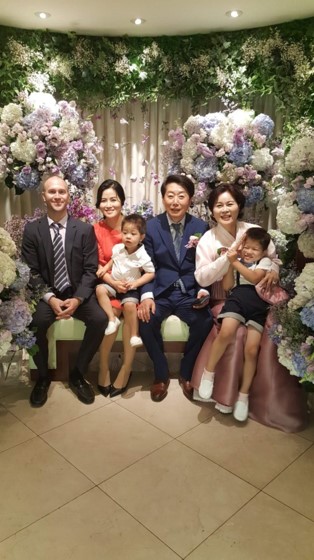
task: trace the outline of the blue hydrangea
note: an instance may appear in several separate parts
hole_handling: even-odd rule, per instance
[[[205,130],[207,134],[220,122],[222,118],[222,114],[218,112],[219,113],[210,113],[204,116],[203,119],[201,127]]]
[[[300,210],[305,213],[314,214],[314,188],[308,188],[302,187],[297,191],[296,195],[296,199]]]
[[[264,137],[265,135],[267,139],[271,137],[274,129],[274,123],[272,119],[267,115],[261,113],[254,118],[252,122],[252,125],[257,129],[258,133],[262,134]]]
[[[228,156],[228,161],[232,162],[233,163],[238,167],[242,166],[248,163],[252,155],[252,149],[249,143],[248,142],[244,142],[242,146],[237,146],[233,147]]]
[[[280,334],[278,332],[278,324],[272,324],[268,329],[268,333],[269,337],[272,341],[272,342],[278,346],[280,343],[282,339],[282,334],[280,337]]]
[[[245,206],[249,207],[264,199],[264,191],[262,187],[260,186],[252,186],[249,190],[246,196]]]
[[[212,182],[215,180],[218,169],[217,160],[215,156],[210,157],[196,159],[193,173],[199,182],[205,181],[206,182]]]
[[[26,190],[36,190],[39,186],[41,178],[40,177],[40,173],[35,169],[30,168],[32,167],[25,166],[22,170],[14,175],[14,180],[16,185],[19,189]]]
[[[14,263],[16,264],[17,272],[17,276],[14,282],[10,287],[10,288],[16,292],[20,291],[27,286],[28,283],[30,278],[30,270],[28,266],[23,262],[19,259]]]
[[[69,176],[69,178],[70,182],[78,187],[82,186],[86,183],[87,179],[87,170],[84,166],[80,165],[77,165],[71,172]]]
[[[299,377],[303,377],[305,375],[307,368],[307,363],[305,358],[299,352],[295,352],[292,356],[291,360],[294,368],[296,371]]]
[[[33,331],[29,330],[30,329],[25,329],[25,330],[18,334],[14,336],[14,343],[20,348],[31,349],[36,343],[36,337]]]
[[[314,332],[314,300],[312,300],[309,304],[301,310],[300,315],[302,323],[313,330]]]

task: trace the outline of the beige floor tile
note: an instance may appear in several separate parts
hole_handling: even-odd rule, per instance
[[[9,372],[7,379],[4,375],[0,375],[0,397],[8,394],[14,392],[19,389],[28,388],[29,391],[32,385],[32,384],[29,378],[28,370],[24,366],[21,373],[14,371],[13,373]]]
[[[314,525],[307,519],[285,506],[265,495],[260,493],[240,511],[225,523],[215,534],[211,536],[192,553],[185,560],[207,560],[211,559],[222,560],[313,560],[314,544]]]
[[[298,433],[298,436],[299,435],[313,442],[314,442],[314,410],[313,410],[310,415],[310,417],[309,424],[307,428],[301,432]]]
[[[185,398],[179,385],[177,379],[171,379],[168,395],[162,402],[155,403],[151,400],[149,386],[143,389],[127,395],[118,402],[119,406],[123,407],[137,415],[167,433],[173,437],[177,437],[205,420],[213,414],[213,406],[190,401]]]
[[[167,443],[171,439],[167,435],[112,402],[111,404],[49,432],[43,435],[44,439],[74,465],[96,483],[101,482],[124,469],[147,454]]]
[[[0,544],[0,554],[1,560],[84,560],[88,559],[95,560],[179,560],[179,557],[97,488],[90,491],[49,515],[11,538]]]
[[[244,425],[239,425],[231,415],[225,416],[217,412],[212,418],[179,438],[183,442],[225,468],[258,488],[262,488],[276,476],[310,446],[310,442],[294,434],[288,434],[269,428],[250,420]]]
[[[101,488],[117,502],[178,554],[185,556],[257,493],[256,489],[178,442],[174,441],[151,454],[116,476],[102,484]]]
[[[92,487],[92,483],[74,468],[44,442],[37,438],[21,444],[0,454],[0,494],[1,498],[0,521],[0,541],[66,503]]]
[[[310,449],[309,449],[264,489],[265,492],[289,506],[314,521],[314,444]],[[313,542],[313,558],[314,556],[314,540]]]
[[[37,434],[41,434],[55,427],[63,424],[82,415],[87,414],[96,409],[106,405],[109,401],[101,395],[97,395],[94,403],[90,405],[86,405],[78,400],[72,391],[67,386],[60,382],[53,382],[49,388],[47,404],[40,408],[34,408],[30,406],[29,401],[30,389],[27,387],[21,388],[2,397],[0,397],[0,401],[3,406],[10,410],[24,423]]]
[[[29,429],[12,414],[4,408],[5,407],[0,406],[0,452],[15,446],[23,442],[36,437],[36,434]]]

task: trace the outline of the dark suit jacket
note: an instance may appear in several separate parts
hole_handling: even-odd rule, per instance
[[[65,253],[68,272],[73,292],[73,296],[81,298],[84,300],[90,297],[94,290],[96,283],[96,272],[98,264],[98,258],[96,238],[92,226],[79,220],[69,217],[67,222],[65,242]],[[27,263],[31,270],[31,279],[30,284],[33,288],[46,286],[51,289],[45,291],[53,291],[54,272],[53,249],[51,237],[47,218],[46,216],[35,221],[26,224],[24,231],[22,246],[22,254],[23,260]]]
[[[194,276],[195,268],[195,248],[191,248],[187,249],[185,246],[188,242],[191,235],[198,233],[202,234],[208,230],[208,223],[187,213],[186,216],[179,262],[178,261],[175,252],[171,233],[166,213],[165,212],[147,222],[147,230],[144,242],[145,247],[148,253],[151,257],[156,269],[155,278],[152,282],[143,286],[142,293],[153,292],[156,298],[181,277],[188,294],[194,298],[199,288]]]

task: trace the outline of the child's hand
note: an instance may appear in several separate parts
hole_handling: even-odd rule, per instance
[[[238,250],[235,248],[230,248],[227,252],[227,257],[230,263],[231,263],[235,262],[238,258]]]
[[[119,293],[126,293],[127,289],[126,282],[121,280],[118,280],[113,283],[112,281],[113,285],[114,284],[113,286],[115,290]]]
[[[137,286],[136,281],[127,281],[125,284],[125,285],[128,291],[129,290],[136,290],[137,288]]]

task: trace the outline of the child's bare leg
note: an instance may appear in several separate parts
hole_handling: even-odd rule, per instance
[[[236,420],[244,422],[248,418],[249,402],[249,392],[256,369],[258,355],[262,333],[258,331],[253,327],[249,325],[247,329],[247,337],[244,350],[244,366],[242,380],[238,397],[234,409],[233,414]]]
[[[123,307],[123,310],[125,321],[129,327],[130,331],[130,342],[131,346],[136,347],[142,346],[142,340],[139,336],[139,326],[137,312],[137,305],[133,302],[126,302]]]
[[[217,336],[212,345],[208,360],[203,372],[200,385],[198,390],[201,397],[205,399],[210,399],[212,393],[215,373],[215,367],[225,351],[227,347],[233,340],[240,322],[233,318],[227,317],[223,319],[221,328]]]
[[[97,285],[96,290],[96,296],[99,304],[106,313],[109,321],[114,321],[115,317],[107,289],[105,286],[100,284],[101,285]]]

